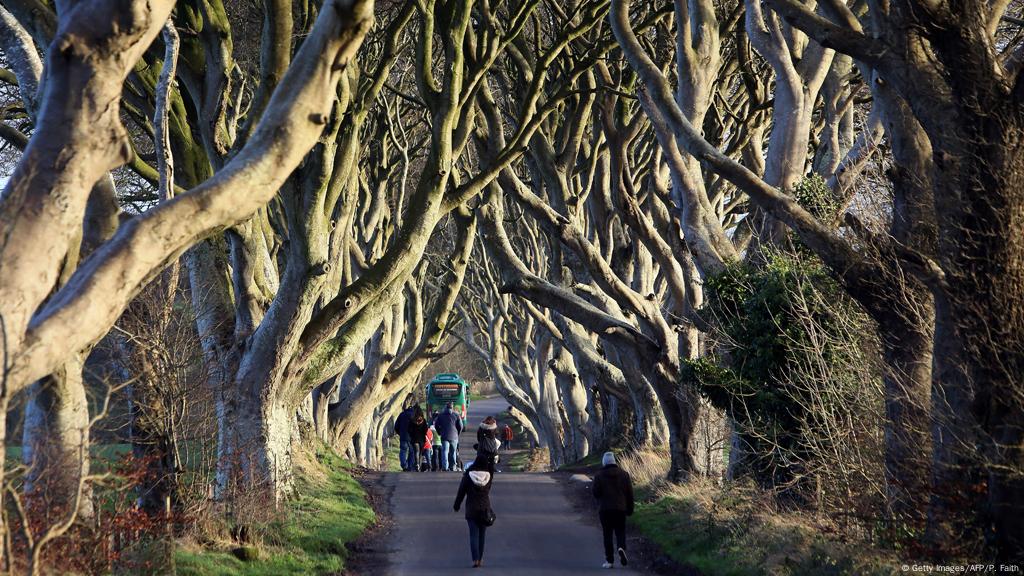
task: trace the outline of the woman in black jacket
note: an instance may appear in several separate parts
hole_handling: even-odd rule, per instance
[[[408,429],[409,439],[414,451],[416,466],[412,470],[422,470],[421,465],[423,450],[426,443],[427,432],[429,425],[426,421],[422,409],[417,405]]]
[[[489,416],[481,423],[477,433],[477,438],[478,442],[475,446],[477,453],[475,461],[480,462],[485,461],[492,465],[496,464],[498,460],[497,456],[500,448],[500,441],[496,438],[497,422],[493,416]]]
[[[484,550],[487,527],[493,523],[494,516],[491,507],[489,496],[494,474],[493,464],[485,462],[475,462],[468,467],[462,478],[454,505],[454,510],[458,512],[464,499],[466,503],[465,517],[469,526],[470,545],[474,568],[481,567]]]

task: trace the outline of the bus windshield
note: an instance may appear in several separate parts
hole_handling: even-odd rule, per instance
[[[447,403],[451,402],[455,411],[465,418],[469,402],[469,384],[456,374],[439,374],[427,384],[426,393],[428,412],[432,414],[442,411]]]

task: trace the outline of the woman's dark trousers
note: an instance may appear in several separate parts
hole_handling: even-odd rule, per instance
[[[472,559],[474,562],[481,561],[483,556],[485,544],[485,539],[487,527],[478,521],[471,519],[467,519],[470,535],[470,544]]]
[[[625,533],[626,513],[621,511],[600,511],[599,516],[603,532],[603,537],[606,561],[613,564],[615,551],[612,538],[614,532],[617,543],[617,547],[625,550],[626,544]]]
[[[423,455],[423,445],[418,443],[412,443],[413,452],[415,456],[414,457],[414,465],[410,467],[412,471],[423,471],[422,465]]]

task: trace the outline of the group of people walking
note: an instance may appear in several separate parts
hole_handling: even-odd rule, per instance
[[[496,521],[496,515],[491,507],[490,494],[500,447],[506,445],[504,429],[501,442],[496,437],[497,425],[495,419],[489,416],[481,424],[477,432],[476,457],[467,467],[461,480],[453,508],[457,513],[465,500],[465,516],[469,530],[470,548],[474,568],[482,567],[487,530]],[[592,494],[599,504],[599,517],[602,528],[605,559],[602,568],[613,568],[617,556],[620,566],[628,565],[625,534],[626,518],[634,513],[634,498],[632,482],[629,474],[618,466],[613,452],[609,451],[603,455],[601,469],[595,474],[592,485]]]
[[[495,524],[496,515],[491,505],[490,494],[500,450],[509,448],[513,437],[512,429],[506,424],[499,434],[497,422],[493,416],[488,416],[481,423],[477,431],[476,453],[474,459],[465,466],[454,503],[454,511],[458,514],[463,508],[469,531],[470,550],[474,569],[482,566],[488,528]],[[395,432],[401,439],[400,456],[403,470],[457,470],[458,438],[463,429],[463,421],[449,403],[429,424],[421,408],[413,405],[396,419]],[[634,509],[633,487],[629,474],[618,466],[613,452],[605,452],[602,461],[602,467],[595,475],[592,485],[592,494],[599,504],[599,517],[602,528],[605,557],[603,568],[613,568],[616,558],[623,567],[628,564],[625,535],[626,517],[632,514]],[[421,454],[431,453],[422,464],[418,461]]]
[[[442,411],[437,413],[429,423],[420,405],[410,406],[396,417],[394,432],[400,438],[399,459],[403,471],[454,471],[459,469],[458,450],[459,436],[464,426],[461,416],[453,410],[453,405],[449,402]]]

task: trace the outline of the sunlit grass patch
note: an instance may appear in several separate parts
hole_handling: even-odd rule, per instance
[[[350,474],[351,465],[333,453],[324,450],[316,456],[316,461],[296,463],[296,496],[286,502],[284,512],[266,527],[261,546],[245,551],[256,558],[245,561],[238,559],[227,544],[213,549],[184,545],[175,553],[176,571],[182,575],[262,576],[292,574],[328,574],[342,571],[348,553],[345,544],[354,540],[374,522],[375,514],[367,502],[363,488]]]
[[[820,520],[803,513],[778,510],[769,495],[747,483],[731,483],[721,486],[709,481],[695,481],[684,485],[652,484],[638,490],[638,505],[630,523],[676,562],[693,566],[708,576],[744,576],[748,575],[797,576],[807,574],[829,576],[893,574],[899,564],[897,560],[865,544],[846,543],[830,539]]]

